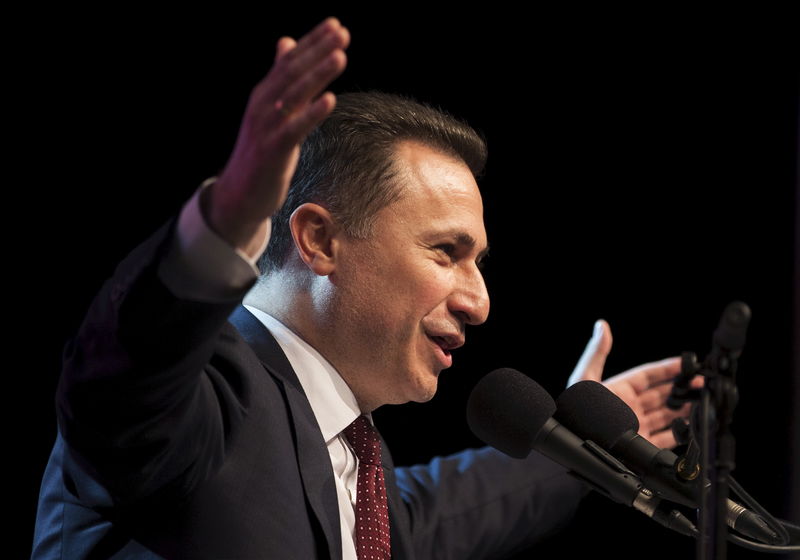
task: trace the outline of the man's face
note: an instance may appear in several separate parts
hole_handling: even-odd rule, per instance
[[[396,160],[402,192],[401,198],[378,212],[373,234],[368,240],[343,239],[336,269],[329,279],[335,287],[336,324],[331,326],[339,345],[329,357],[351,387],[363,409],[372,409],[383,404],[430,400],[435,394],[439,372],[452,364],[451,351],[464,343],[465,325],[484,323],[489,312],[489,297],[478,265],[487,249],[482,202],[477,185],[468,167],[462,162],[420,144],[408,142],[398,145]]]

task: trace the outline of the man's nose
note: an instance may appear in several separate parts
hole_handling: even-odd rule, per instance
[[[449,302],[450,312],[458,316],[465,324],[476,325],[482,324],[488,318],[490,303],[488,292],[482,274],[477,265],[473,263],[459,277],[458,285],[451,295]]]

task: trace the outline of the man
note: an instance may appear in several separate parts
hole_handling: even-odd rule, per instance
[[[334,113],[334,95],[320,92],[345,68],[349,32],[331,18],[298,41],[281,38],[273,68],[252,93],[232,156],[217,180],[209,181],[186,205],[179,215],[126,258],[95,300],[80,331],[67,350],[57,398],[60,433],[43,484],[33,557],[43,558],[365,558],[361,512],[362,468],[370,465],[349,433],[356,423],[369,435],[369,413],[383,404],[430,400],[436,390],[438,374],[453,363],[452,350],[465,343],[465,327],[486,321],[490,301],[478,266],[488,247],[475,176],[483,166],[485,147],[473,130],[446,115],[401,98],[378,94],[344,95]],[[499,557],[543,538],[566,524],[586,489],[538,454],[519,462],[490,449],[468,452],[409,469],[395,469],[385,447],[378,449],[373,481],[384,530],[380,553],[396,558]],[[677,373],[676,361],[645,365],[609,383],[639,411],[647,434],[667,439],[663,381]],[[573,377],[599,379],[611,341],[607,326],[601,322]],[[254,267],[269,239],[261,281],[249,292],[257,277]]]

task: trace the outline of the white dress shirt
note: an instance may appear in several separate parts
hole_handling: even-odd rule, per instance
[[[259,319],[275,338],[287,357],[308,399],[328,449],[335,478],[342,536],[343,560],[357,560],[355,544],[355,514],[358,460],[342,431],[361,414],[353,393],[334,367],[318,352],[283,324],[258,308],[248,305],[248,309]],[[233,248],[208,227],[200,212],[199,193],[214,181],[209,179],[185,205],[179,217],[176,236],[172,249],[158,271],[162,281],[178,296],[199,301],[217,302],[228,300],[257,277],[258,273],[255,263],[266,247],[268,236],[264,241],[258,254],[252,258]]]

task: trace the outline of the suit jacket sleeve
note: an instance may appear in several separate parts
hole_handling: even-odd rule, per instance
[[[126,258],[96,296],[75,339],[67,345],[56,400],[59,427],[72,452],[85,469],[108,489],[116,505],[124,505],[167,494],[185,495],[198,481],[206,477],[223,461],[226,435],[233,430],[243,415],[235,385],[226,379],[224,364],[214,365],[215,343],[228,317],[247,290],[214,303],[189,301],[175,296],[159,278],[158,268],[172,242],[176,223],[172,220]]]
[[[389,476],[396,479],[397,488],[405,507],[400,509],[397,521],[410,531],[414,558],[504,558],[557,532],[571,520],[580,501],[588,492],[588,488],[567,474],[565,470],[535,451],[525,460],[514,459],[490,447],[432,460],[431,464],[395,469]]]

